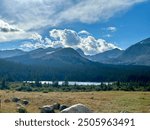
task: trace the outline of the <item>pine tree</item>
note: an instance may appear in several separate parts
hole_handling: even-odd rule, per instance
[[[3,90],[8,88],[6,84],[6,80],[2,79],[0,89],[2,89]]]

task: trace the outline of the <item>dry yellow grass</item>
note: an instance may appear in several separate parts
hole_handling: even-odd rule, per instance
[[[57,102],[61,104],[72,105],[77,103],[81,103],[86,105],[92,110],[95,112],[144,112],[150,112],[150,92],[119,92],[121,91],[113,92],[115,91],[107,92],[51,92],[47,93],[37,92],[25,92],[5,91],[0,91],[0,96],[2,101],[1,106],[0,112],[5,112],[9,113],[16,112],[17,107],[16,103],[12,102],[7,102],[9,103],[3,102],[7,99],[12,99],[12,97],[17,97],[22,99],[26,99],[30,101],[30,104],[26,106],[27,111],[30,112],[35,113],[39,112],[39,107],[41,107],[44,105],[50,105]]]

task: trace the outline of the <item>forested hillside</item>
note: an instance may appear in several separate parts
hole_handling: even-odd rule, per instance
[[[1,58],[0,63],[0,79],[5,79],[9,81],[17,81],[36,80],[60,80],[77,81],[127,81],[143,81],[145,82],[150,80],[150,67],[141,66],[117,65],[108,65],[97,63],[93,63],[89,62],[89,64],[65,64],[59,63],[55,66],[56,65],[49,65],[45,64],[41,65],[24,65],[20,63],[16,63],[8,61],[2,60]]]

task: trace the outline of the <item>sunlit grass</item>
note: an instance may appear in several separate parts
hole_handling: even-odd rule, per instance
[[[25,99],[30,101],[30,104],[26,106],[27,111],[30,112],[39,112],[39,107],[41,107],[44,105],[50,105],[57,102],[61,104],[72,105],[77,103],[81,103],[86,105],[92,110],[95,112],[150,112],[150,92],[125,92],[121,91],[97,92],[51,92],[47,93],[37,92],[25,92],[7,91],[0,91],[1,100],[2,100],[0,112],[8,112],[8,113],[17,111],[17,107],[16,103],[11,102],[5,103],[7,102],[3,102],[7,99],[12,99],[12,97],[17,97],[21,99]]]

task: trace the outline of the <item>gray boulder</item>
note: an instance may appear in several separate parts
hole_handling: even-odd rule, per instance
[[[12,98],[12,102],[19,102],[20,100],[20,98],[14,97]]]
[[[92,111],[84,105],[82,104],[76,104],[72,106],[61,111],[61,113],[92,113]]]
[[[60,106],[60,104],[59,103],[55,103],[54,102],[53,107],[55,110],[59,110]]]
[[[69,107],[66,105],[60,105],[59,110],[61,111]]]
[[[25,107],[20,103],[16,103],[17,108],[21,107]]]
[[[44,113],[55,113],[53,105],[46,105],[41,108],[40,109],[41,111],[39,112]]]
[[[17,112],[20,113],[27,113],[27,111],[25,107],[17,107]]]
[[[20,102],[24,105],[28,105],[29,103],[29,101],[27,100],[23,100]]]

